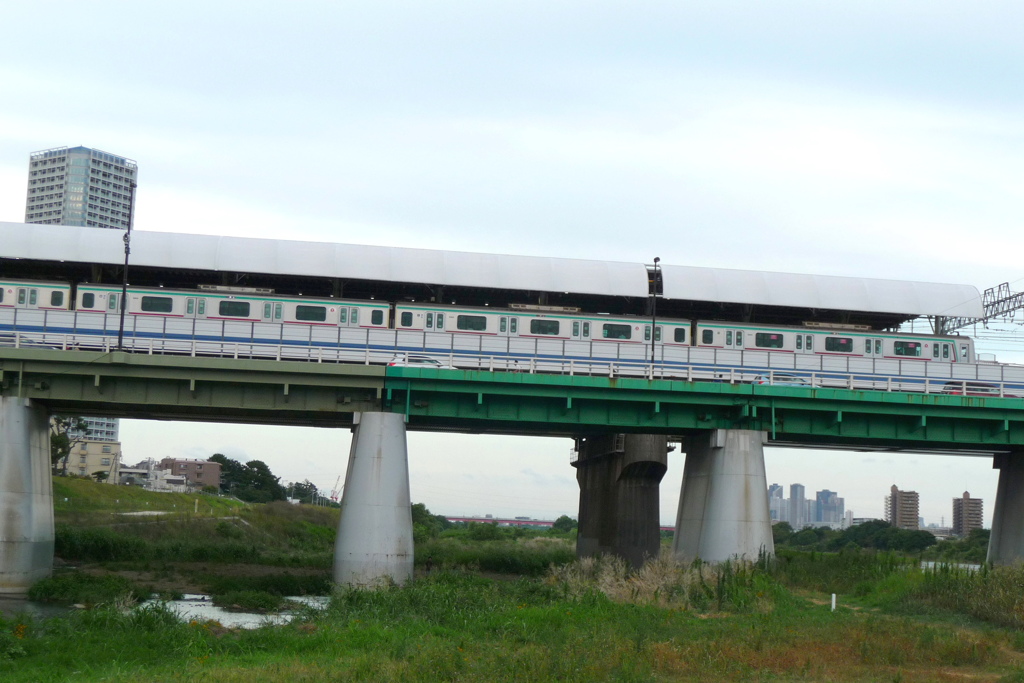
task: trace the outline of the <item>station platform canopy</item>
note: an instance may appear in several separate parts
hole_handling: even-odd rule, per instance
[[[140,231],[132,232],[130,264],[134,267],[179,271],[227,272],[397,283],[425,283],[436,286],[637,299],[649,298],[651,273],[649,266],[641,263],[506,255],[317,242]],[[907,319],[918,316],[983,317],[982,295],[975,286],[835,276],[794,274],[662,264],[661,269],[661,294],[670,310],[673,304],[718,305],[760,306],[780,310],[851,311],[869,315]],[[123,231],[86,227],[0,222],[0,258],[113,266],[124,263]]]

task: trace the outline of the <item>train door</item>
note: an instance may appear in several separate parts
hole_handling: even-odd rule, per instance
[[[875,338],[866,338],[864,341],[864,346],[863,351],[866,358],[882,358],[882,340]]]
[[[800,333],[795,334],[795,352],[798,354],[814,354],[814,336],[810,334]]]
[[[16,308],[38,308],[38,289],[33,287],[19,287],[17,293]]]
[[[942,341],[935,341],[933,345],[932,359],[935,361],[946,362],[956,362],[957,360],[955,347],[953,343]]]
[[[734,349],[744,349],[744,330],[737,330],[727,329],[725,332],[725,348]]]
[[[283,304],[280,302],[264,302],[263,308],[262,321],[265,322],[277,322],[279,323],[283,321]]]
[[[510,335],[510,316],[503,316],[505,315],[499,317],[498,334],[500,336],[506,337]]]
[[[199,297],[188,297],[186,300],[185,317],[192,318],[206,318],[206,299]]]

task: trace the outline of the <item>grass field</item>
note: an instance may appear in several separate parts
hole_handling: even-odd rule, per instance
[[[234,631],[214,622],[184,623],[162,606],[133,607],[133,598],[159,586],[187,580],[230,601],[270,607],[283,595],[329,590],[330,553],[338,512],[296,506],[236,506],[221,513],[181,513],[151,524],[102,521],[116,503],[92,501],[86,525],[62,523],[66,551],[79,554],[80,568],[37,585],[38,597],[88,605],[48,621],[19,616],[0,620],[0,681],[45,681],[269,681],[971,681],[1024,681],[1024,568],[922,571],[917,560],[891,553],[786,551],[752,564],[684,565],[661,559],[633,572],[614,558],[575,560],[567,538],[500,534],[478,541],[469,533],[440,534],[417,545],[417,577],[408,586],[375,591],[337,590],[325,611],[305,611],[291,625]],[[206,561],[185,563],[179,557],[211,552]],[[209,550],[214,545],[249,549],[239,553]],[[832,592],[838,593],[838,610],[830,610]],[[305,558],[296,565],[281,558]]]

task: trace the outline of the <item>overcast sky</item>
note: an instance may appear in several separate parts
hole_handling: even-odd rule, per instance
[[[1015,2],[597,2],[193,2],[52,2],[5,4],[0,16],[0,220],[23,221],[28,155],[50,147],[85,145],[132,158],[140,164],[136,229],[645,262],[658,255],[664,263],[961,283],[984,289],[1006,281],[1021,287],[1021,226],[1024,213],[1023,5]],[[553,516],[577,511],[578,494],[565,440],[410,435],[411,495],[437,513]],[[879,516],[890,484],[919,491],[926,522],[950,521],[951,499],[966,490],[985,499],[986,525],[990,522],[997,476],[986,459],[772,450],[767,457],[768,481],[838,491],[858,516]],[[286,480],[310,479],[329,491],[346,467],[348,432],[124,421],[121,428],[126,458],[225,455],[265,461]],[[674,524],[683,460],[676,453],[662,487],[662,520]],[[1018,335],[985,333],[981,349],[1023,359]]]

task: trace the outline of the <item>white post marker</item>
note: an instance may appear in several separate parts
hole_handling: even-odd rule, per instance
[[[831,611],[835,612],[836,608],[836,594],[834,593],[832,594],[831,603]]]

